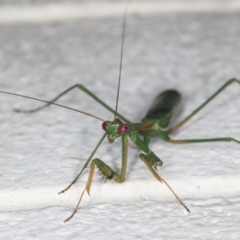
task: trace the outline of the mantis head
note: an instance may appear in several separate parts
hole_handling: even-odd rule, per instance
[[[112,122],[110,121],[104,121],[102,125],[103,130],[106,131],[108,137],[108,141],[112,144],[115,139],[115,138],[119,137],[124,134],[128,133],[130,131],[130,127],[129,124],[123,123],[118,119],[116,119],[116,120]]]

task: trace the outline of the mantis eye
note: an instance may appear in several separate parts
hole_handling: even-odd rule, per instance
[[[111,122],[109,121],[104,121],[102,125],[103,130],[106,131],[107,131],[108,127],[108,124]]]
[[[123,124],[119,126],[117,132],[119,133],[117,134],[121,134],[120,135],[125,133],[129,131],[129,127],[128,124]]]

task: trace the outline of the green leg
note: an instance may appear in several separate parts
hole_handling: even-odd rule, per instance
[[[84,189],[74,210],[70,217],[65,220],[65,222],[70,220],[74,215],[76,213],[78,209],[85,191],[90,195],[90,191],[93,179],[95,167],[99,169],[101,175],[107,180],[109,180],[114,179],[116,182],[121,183],[125,181],[126,172],[127,164],[128,141],[127,135],[123,135],[122,138],[122,169],[120,175],[118,174],[113,170],[106,164],[101,160],[97,158],[92,161],[90,170],[88,178],[88,180]],[[66,190],[62,191],[63,192]]]
[[[52,103],[57,101],[58,99],[72,90],[76,88],[77,88],[82,91],[86,93],[86,94],[92,98],[101,105],[114,114],[115,114],[115,110],[112,109],[112,108],[102,101],[94,94],[86,88],[81,84],[77,84],[71,87],[66,90],[50,101],[46,104],[37,108],[30,110],[18,110],[18,109],[15,111],[27,113],[32,113],[40,110],[47,107]],[[128,123],[130,123],[130,121],[123,117],[121,114],[117,113],[116,115],[124,121]]]
[[[152,158],[147,155],[143,154],[140,154],[139,156],[141,160],[145,163],[147,167],[156,179],[162,183],[165,183],[166,185],[176,198],[183,207],[189,212],[191,211],[188,208],[177,195],[166,181],[161,177],[160,176],[153,167],[153,162]]]
[[[93,160],[91,164],[91,168],[89,173],[88,180],[84,189],[81,195],[77,204],[72,213],[64,222],[66,222],[68,221],[74,216],[78,209],[82,199],[85,192],[86,190],[89,196],[90,195],[90,191],[93,179],[95,167],[96,166],[99,170],[101,174],[102,175],[106,178],[106,182],[108,180],[114,179],[116,182],[120,183],[124,182],[125,178],[125,176],[119,175],[106,164],[102,161],[101,160],[96,158],[96,159]]]
[[[182,206],[189,212],[191,211],[187,208],[187,207],[181,200],[173,190],[169,184],[161,177],[160,176],[156,171],[157,166],[162,166],[163,162],[150,150],[147,144],[149,143],[151,134],[148,135],[146,132],[145,136],[144,134],[145,138],[143,141],[138,135],[137,132],[133,131],[131,132],[129,132],[129,136],[133,141],[141,150],[145,152],[145,154],[140,154],[139,156],[141,160],[145,163],[147,167],[156,179],[162,183],[166,183],[165,184],[173,194]],[[165,135],[164,134],[168,137],[167,133],[166,132],[162,132],[161,135]],[[160,127],[156,124],[155,126],[159,128]],[[160,128],[159,131],[161,132]],[[159,130],[157,129],[156,129],[157,131]]]
[[[88,165],[95,153],[99,147],[106,136],[107,134],[105,133],[98,143],[96,147],[94,149],[92,153],[88,159],[79,173],[69,185],[63,190],[59,192],[59,194],[63,193],[69,189],[72,185],[76,183],[78,179],[84,170],[86,168],[87,168]]]
[[[101,160],[96,158],[92,162],[92,167],[93,165],[96,166],[98,168],[100,173],[106,181],[114,179],[113,180],[119,183],[121,183],[125,181],[125,174],[122,174],[122,171],[120,175],[117,173],[105,163]],[[89,186],[89,190],[88,193],[90,191],[90,187]],[[123,169],[122,170],[123,172]]]
[[[122,138],[122,167],[121,174],[119,175],[114,171],[106,164],[99,159],[94,159],[92,164],[96,165],[103,176],[107,178],[106,179],[113,179],[118,182],[122,182],[125,180],[127,164],[128,143],[128,139],[127,136],[123,135]],[[58,193],[60,194],[63,193],[69,189],[77,180],[80,176],[85,168],[87,168],[88,164],[97,150],[100,145],[106,136],[106,133],[105,133],[98,143],[94,150],[86,162],[82,169],[79,173],[67,188]]]
[[[170,139],[170,141],[168,142],[175,144],[179,144],[194,143],[198,143],[215,142],[233,142],[240,143],[240,141],[234,138],[228,137],[224,137],[226,138],[217,138],[201,139],[188,139],[176,140]]]
[[[103,177],[105,177],[107,181],[108,180],[114,179],[116,182],[121,183],[125,181],[126,172],[127,168],[127,163],[128,145],[128,136],[126,135],[122,135],[122,162],[121,171],[120,175],[118,174],[113,170],[106,164],[101,160],[97,158],[92,161],[91,168],[95,168],[95,166],[98,168]],[[89,174],[89,179],[87,185],[88,192],[90,191],[90,187],[92,180],[93,175],[93,171],[92,169],[92,174]]]
[[[221,87],[212,95],[202,104],[189,115],[176,125],[170,129],[168,131],[169,134],[174,132],[180,128],[183,125],[192,117],[204,107],[210,102],[220,93],[227,87],[233,83],[237,83],[240,84],[240,81],[234,78],[233,78],[229,80]],[[224,141],[230,141],[228,140],[221,140]]]
[[[143,140],[146,145],[149,146],[150,142],[152,138],[152,134],[150,134],[146,132],[144,132],[143,135]]]
[[[146,136],[146,140],[142,140],[138,135],[136,132],[131,132],[130,131],[129,136],[136,145],[138,147],[143,151],[145,152],[148,157],[150,165],[156,169],[157,167],[161,167],[163,164],[163,163],[159,157],[154,154],[155,153],[150,150],[152,149],[149,149],[148,144],[149,143],[148,138],[150,141],[150,135],[144,135]]]
[[[95,165],[99,170],[102,175],[108,180],[114,179],[116,182],[121,183],[125,181],[126,172],[127,168],[127,163],[128,145],[128,137],[127,135],[123,135],[122,138],[122,162],[121,171],[120,175],[118,174],[113,170],[106,164],[101,160],[99,159],[94,159],[92,163],[92,165]]]
[[[240,141],[234,138],[229,137],[215,138],[197,139],[179,139],[175,140],[170,138],[168,134],[168,132],[164,132],[162,131],[158,128],[159,129],[155,129],[155,133],[163,140],[170,143],[177,144],[197,143],[215,142],[233,142],[240,143]]]

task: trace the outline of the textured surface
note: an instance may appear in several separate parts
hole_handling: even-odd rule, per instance
[[[36,102],[1,94],[0,143],[1,188],[0,195],[1,201],[0,226],[2,238],[29,239],[45,239],[49,238],[68,239],[91,239],[95,236],[99,239],[123,239],[129,237],[133,239],[172,239],[176,236],[180,239],[239,239],[240,234],[239,225],[240,196],[239,191],[239,145],[235,143],[219,143],[188,145],[170,145],[155,138],[150,147],[163,160],[164,166],[158,171],[172,186],[190,209],[191,213],[187,214],[165,187],[155,181],[138,157],[139,151],[132,143],[129,152],[129,161],[127,182],[121,185],[112,182],[104,184],[97,173],[91,191],[91,197],[85,196],[83,206],[69,223],[63,225],[63,220],[69,216],[83,188],[87,175],[87,170],[76,185],[63,195],[58,196],[57,192],[67,186],[80,169],[102,135],[101,122],[55,106],[31,115],[13,113],[12,108],[28,109],[40,105]],[[183,95],[183,108],[178,120],[193,110],[228,79],[232,77],[240,78],[240,69],[239,14],[197,14],[142,17],[141,16],[129,17],[127,27],[119,111],[133,121],[140,121],[157,92],[170,88],[177,88]],[[82,83],[113,107],[115,102],[119,60],[121,25],[121,19],[107,18],[46,25],[10,26],[0,28],[0,89],[46,99],[50,99],[73,84]],[[177,138],[195,138],[231,136],[239,139],[240,101],[240,86],[232,85],[220,96],[172,137]],[[92,113],[110,121],[113,116],[79,91],[75,90],[61,99],[61,103]],[[105,142],[96,155],[108,163],[118,171],[120,167],[120,140],[111,145]]]

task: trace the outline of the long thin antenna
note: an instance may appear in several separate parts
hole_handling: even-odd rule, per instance
[[[36,98],[23,95],[12,93],[10,92],[0,91],[0,93],[2,93],[15,96],[21,97],[33,100],[42,102],[53,105],[64,108],[70,110],[80,113],[81,113],[94,118],[104,122],[105,120],[102,119],[91,114],[81,111],[80,110],[69,107],[59,104],[51,102]],[[29,111],[20,110],[22,111],[18,110],[16,110],[14,111],[26,113]]]
[[[123,21],[122,34],[121,49],[120,58],[119,75],[117,91],[116,105],[115,108],[114,121],[115,121],[117,114],[118,105],[119,97],[120,88],[121,78],[122,67],[123,51],[125,35],[125,29],[127,13],[129,5],[133,2],[131,0],[127,5],[125,9]]]

